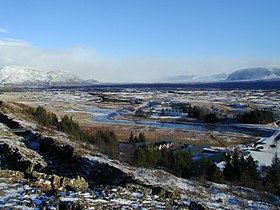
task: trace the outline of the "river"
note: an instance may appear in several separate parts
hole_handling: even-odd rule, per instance
[[[268,137],[272,135],[275,131],[274,129],[265,129],[256,127],[252,128],[245,127],[239,125],[229,124],[215,124],[211,125],[207,124],[184,123],[160,122],[155,120],[135,121],[126,120],[114,119],[114,116],[119,115],[124,111],[121,110],[105,108],[100,108],[96,106],[89,106],[85,111],[81,111],[69,110],[66,112],[84,112],[92,115],[91,121],[98,123],[118,124],[135,125],[140,125],[152,127],[172,129],[192,130],[199,131],[215,131],[223,133],[227,132],[238,133],[256,137]]]

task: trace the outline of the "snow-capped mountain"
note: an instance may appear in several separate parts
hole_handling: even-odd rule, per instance
[[[56,71],[44,72],[37,69],[30,68],[26,67],[12,66],[7,66],[0,68],[0,85],[5,85],[28,86],[46,86],[63,85],[67,85],[88,84],[88,82],[69,72],[65,71]]]
[[[245,69],[239,70],[232,73],[227,77],[226,81],[246,81],[263,80],[280,79],[280,68],[247,68]]]

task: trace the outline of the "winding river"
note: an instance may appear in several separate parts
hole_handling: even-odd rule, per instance
[[[140,125],[152,127],[172,129],[192,130],[199,131],[215,131],[224,133],[225,132],[239,133],[251,136],[258,137],[268,137],[272,135],[275,131],[275,129],[267,129],[246,127],[238,125],[230,124],[229,125],[225,124],[217,124],[213,125],[205,124],[184,123],[160,122],[151,120],[139,121],[132,121],[126,120],[114,119],[114,116],[121,115],[121,110],[112,109],[106,108],[100,108],[96,106],[89,106],[86,110],[82,111],[68,110],[65,112],[82,112],[91,114],[92,116],[91,121],[98,123],[118,124],[135,125]]]

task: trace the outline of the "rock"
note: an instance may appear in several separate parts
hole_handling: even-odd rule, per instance
[[[32,182],[31,186],[39,187],[43,192],[51,192],[52,190],[52,185],[50,181],[45,179],[39,179],[37,180]]]
[[[41,180],[39,182],[37,181],[33,182],[33,186],[43,187],[44,191],[55,191],[60,190],[62,191],[66,189],[70,189],[76,191],[82,190],[88,188],[88,183],[83,177],[77,176],[77,177],[73,179],[65,177],[54,175],[50,175],[34,171],[31,176],[37,180]],[[46,181],[41,181],[44,180]]]
[[[52,175],[51,179],[52,187],[53,190],[58,190],[61,186],[61,180],[64,179],[56,175]]]
[[[150,196],[152,193],[152,189],[150,188],[145,188],[144,191],[144,195],[146,196]]]
[[[17,140],[10,139],[4,140],[6,139],[1,139],[0,144],[0,152],[1,168],[15,170],[31,174],[33,170],[41,171],[42,170],[47,167],[47,164],[40,154],[30,149],[26,148],[26,146],[21,142],[14,142]]]
[[[11,182],[15,182],[19,180],[23,180],[24,178],[24,173],[22,172],[10,170],[1,170],[0,168],[0,177],[9,177],[13,178],[11,180]]]
[[[75,179],[65,178],[65,176],[62,180],[62,182],[61,187],[66,188],[70,188],[76,191],[77,191],[87,188],[89,186],[85,179],[82,177],[78,176]]]
[[[208,208],[201,204],[197,203],[193,201],[191,201],[189,205],[189,210],[207,210]]]

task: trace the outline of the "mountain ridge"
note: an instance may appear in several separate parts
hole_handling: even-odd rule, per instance
[[[57,86],[80,85],[90,85],[98,82],[95,80],[84,80],[80,78],[76,75],[70,72],[66,71],[52,71],[44,72],[38,69],[27,67],[21,67],[15,65],[5,66],[0,69],[0,85],[5,86]]]

